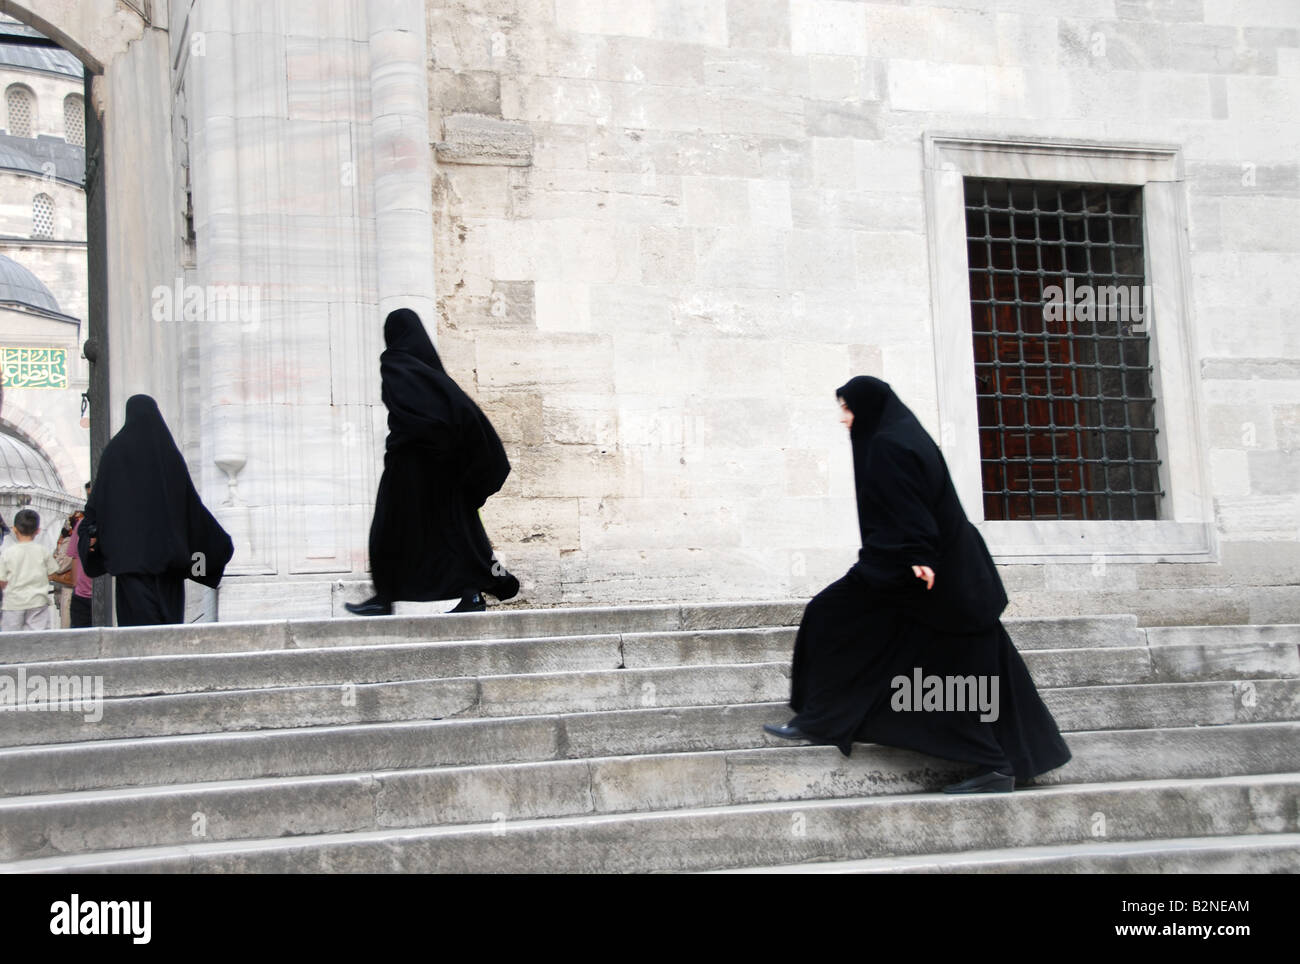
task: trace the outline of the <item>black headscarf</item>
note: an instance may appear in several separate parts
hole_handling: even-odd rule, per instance
[[[105,447],[86,507],[81,532],[95,535],[96,544],[92,552],[88,535],[78,540],[78,555],[87,574],[180,574],[215,589],[233,553],[232,540],[199,499],[183,458],[152,396],[138,394],[127,399],[124,425]]]
[[[501,488],[511,468],[497,433],[474,401],[448,376],[418,315],[409,309],[397,309],[387,316],[384,326],[386,349],[381,355],[381,393],[388,412],[387,450],[411,445],[425,448],[454,467],[467,494],[476,507]]]
[[[445,374],[445,369],[430,338],[419,316],[412,310],[403,308],[395,310],[388,315],[385,321],[384,331],[386,348],[391,351],[404,353],[438,372]]]
[[[939,531],[931,509],[938,495],[930,481],[938,455],[937,448],[918,421],[884,381],[870,376],[857,376],[836,391],[854,416],[850,430],[854,459],[855,481],[862,548],[859,566],[888,584],[907,584],[913,565],[936,566],[939,553]]]
[[[856,376],[837,390],[836,394],[855,415],[849,432],[856,445],[857,440],[869,441],[878,430],[883,413],[888,402],[898,400],[887,383],[871,376]]]

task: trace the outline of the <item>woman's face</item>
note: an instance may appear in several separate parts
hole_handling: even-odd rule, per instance
[[[852,412],[847,406],[842,398],[839,401],[841,412],[840,422],[848,429],[851,429],[854,417]]]

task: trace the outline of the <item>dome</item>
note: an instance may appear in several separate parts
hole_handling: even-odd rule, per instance
[[[33,46],[7,43],[0,43],[0,66],[22,68],[66,76],[81,81],[84,76],[84,67],[76,56],[58,47]]]
[[[75,55],[52,43],[45,44],[33,43],[32,40],[44,40],[43,35],[20,23],[0,23],[0,67],[14,67],[62,75],[80,81],[84,78],[85,68]],[[15,37],[25,42],[10,42]]]
[[[85,150],[82,146],[70,144],[61,139],[43,135],[37,138],[22,138],[6,133],[0,133],[0,169],[12,170],[47,179],[52,173],[54,178],[84,189],[85,163]]]
[[[47,287],[30,271],[7,256],[0,255],[0,305],[17,305],[62,315],[56,299]]]
[[[63,487],[51,462],[28,443],[14,436],[0,431],[0,491],[22,491],[41,490],[62,495]]]

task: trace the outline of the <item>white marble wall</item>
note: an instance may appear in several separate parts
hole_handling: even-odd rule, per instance
[[[372,0],[356,5],[175,4],[171,40],[188,117],[190,171],[194,186],[197,263],[184,274],[187,285],[237,285],[249,291],[257,317],[182,326],[198,369],[187,387],[187,441],[208,500],[237,543],[221,605],[222,617],[331,614],[331,581],[365,579],[367,534],[382,455],[384,416],[377,383],[384,311],[410,303],[433,323],[433,261],[423,7],[413,0]]]

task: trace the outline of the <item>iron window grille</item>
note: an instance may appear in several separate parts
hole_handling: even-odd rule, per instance
[[[995,520],[1054,519],[1101,520],[1157,519],[1164,491],[1160,488],[1149,332],[1150,300],[1145,278],[1141,187],[965,178],[964,182],[971,306],[985,519]]]
[[[8,133],[14,136],[28,138],[34,137],[33,124],[33,94],[25,87],[16,84],[10,86],[6,92],[8,120]]]
[[[52,239],[54,234],[54,203],[51,195],[40,193],[33,198],[32,228],[31,237],[41,239]]]
[[[65,140],[70,144],[85,147],[85,105],[83,96],[69,93],[64,100],[64,112]]]

